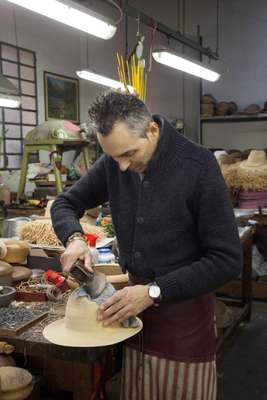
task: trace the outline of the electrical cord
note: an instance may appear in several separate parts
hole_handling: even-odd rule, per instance
[[[216,51],[215,51],[217,56],[218,56],[219,46],[219,30],[220,14],[220,0],[217,0],[216,11]]]
[[[119,11],[120,15],[117,21],[115,21],[115,25],[119,25],[123,18],[124,14],[122,8],[113,0],[107,0],[109,4],[110,3],[112,5]]]

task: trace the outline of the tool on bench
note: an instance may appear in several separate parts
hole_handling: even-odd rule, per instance
[[[107,279],[105,274],[95,271],[91,272],[86,269],[82,261],[78,260],[72,267],[70,271],[71,276],[83,287],[90,296],[93,299],[97,297],[102,293],[106,286]]]

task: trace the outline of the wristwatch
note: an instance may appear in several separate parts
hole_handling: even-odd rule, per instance
[[[148,293],[149,297],[153,300],[155,306],[159,306],[162,297],[161,292],[161,290],[159,286],[158,286],[156,282],[151,282],[153,283],[149,283],[148,288]]]

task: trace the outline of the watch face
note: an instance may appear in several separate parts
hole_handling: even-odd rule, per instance
[[[151,285],[149,289],[149,295],[152,299],[156,299],[160,297],[161,294],[160,287],[156,285]]]

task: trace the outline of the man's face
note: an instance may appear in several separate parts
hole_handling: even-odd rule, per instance
[[[128,170],[139,173],[143,173],[146,169],[156,149],[158,143],[160,132],[159,127],[155,122],[151,122],[145,137],[138,136],[138,133],[133,133],[125,122],[120,122],[115,124],[111,132],[106,136],[101,135],[100,133],[97,134],[98,140],[104,152],[118,162],[120,170],[124,171]]]

